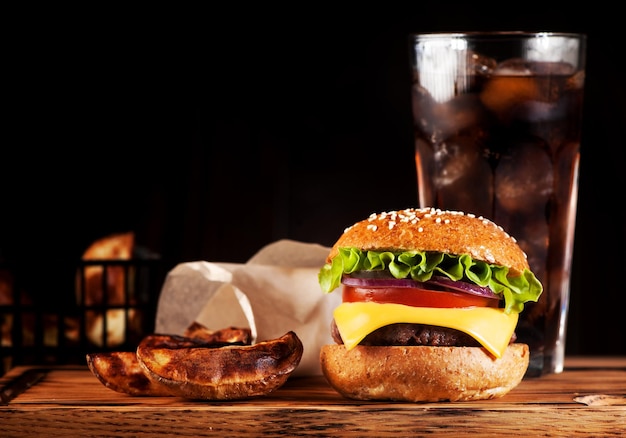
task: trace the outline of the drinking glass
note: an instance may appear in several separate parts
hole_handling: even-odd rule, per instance
[[[564,357],[577,200],[583,94],[585,74],[586,37],[582,34],[549,32],[472,32],[416,34],[410,36],[410,54],[413,77],[412,95],[419,206],[462,211],[493,220],[515,238],[528,257],[529,265],[545,288],[538,303],[527,303],[516,329],[517,342],[528,343],[531,353],[528,377],[562,372]]]

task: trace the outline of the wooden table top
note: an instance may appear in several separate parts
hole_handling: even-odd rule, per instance
[[[170,397],[132,397],[107,389],[83,366],[51,367],[16,367],[0,379],[2,402],[0,406],[0,436],[92,436],[165,435],[190,436],[429,436],[516,436],[601,437],[626,435],[626,357],[571,357],[566,359],[564,373],[523,380],[519,386],[502,398],[482,401],[429,403],[359,402],[343,398],[332,389],[321,376],[293,378],[269,396],[242,401],[214,402],[188,400]]]

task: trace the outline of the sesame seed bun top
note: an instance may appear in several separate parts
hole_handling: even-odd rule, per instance
[[[456,211],[445,211],[432,208],[414,209],[410,208],[405,210],[375,213],[347,228],[331,249],[326,261],[330,262],[338,253],[340,247],[354,247],[364,251],[372,250],[377,251],[385,250],[394,251],[412,250],[441,252],[455,255],[468,254],[474,259],[497,265],[508,266],[512,275],[520,274],[529,267],[526,255],[521,249],[514,238],[510,236],[499,226],[487,219]]]

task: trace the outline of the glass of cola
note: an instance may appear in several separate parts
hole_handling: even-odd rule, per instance
[[[582,34],[547,32],[470,32],[415,34],[410,36],[410,54],[413,77],[412,95],[419,206],[463,211],[491,219],[516,238],[521,248],[526,252],[531,269],[543,284],[544,291],[538,302],[527,304],[516,329],[517,341],[527,343],[532,351],[527,377],[562,372],[563,366],[577,200],[583,94],[585,74],[586,37]]]

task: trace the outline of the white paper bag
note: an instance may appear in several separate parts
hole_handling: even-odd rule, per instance
[[[265,247],[245,264],[219,263],[201,261],[178,264],[167,276],[160,295],[157,311],[155,331],[159,333],[182,334],[191,323],[196,321],[213,330],[234,326],[251,328],[254,342],[278,338],[289,331],[294,331],[302,341],[304,348],[302,360],[293,375],[320,375],[319,352],[321,345],[334,342],[329,334],[333,310],[342,302],[340,293],[324,294],[319,286],[317,275],[331,249],[319,245],[286,240],[281,240]]]

